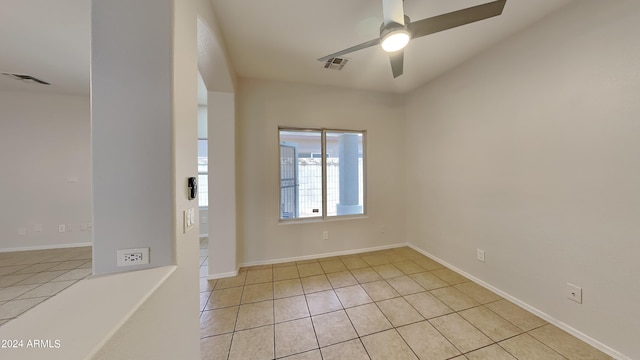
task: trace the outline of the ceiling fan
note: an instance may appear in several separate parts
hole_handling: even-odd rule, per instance
[[[381,26],[380,37],[317,59],[324,62],[343,55],[380,44],[385,51],[389,53],[393,76],[395,78],[403,74],[404,48],[410,40],[460,26],[500,15],[506,3],[506,0],[499,0],[428,18],[412,22],[404,13],[403,0],[383,0],[383,8],[384,22]]]

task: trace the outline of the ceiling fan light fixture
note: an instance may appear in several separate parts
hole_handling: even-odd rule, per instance
[[[357,51],[379,45],[387,52],[391,63],[393,77],[396,78],[403,74],[404,53],[403,49],[411,40],[461,26],[501,15],[507,0],[495,0],[482,4],[412,22],[408,16],[404,15],[403,0],[383,0],[383,15],[384,21],[380,27],[379,37],[318,59],[323,62]]]
[[[404,48],[408,43],[411,37],[410,32],[405,28],[395,28],[383,34],[381,41],[381,46],[385,52],[393,52],[398,51]]]

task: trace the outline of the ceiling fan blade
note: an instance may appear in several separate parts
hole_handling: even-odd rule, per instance
[[[403,68],[404,50],[400,50],[398,51],[390,54],[390,60],[392,69],[393,77],[396,78],[401,75],[403,74]]]
[[[403,0],[383,0],[383,9],[384,25],[388,25],[390,23],[397,23],[401,25],[405,25],[404,19],[404,15]]]
[[[323,57],[318,59],[320,61],[326,61],[332,58],[337,57],[353,52],[370,47],[378,45],[380,43],[380,39],[378,38],[360,44],[329,55]]]
[[[412,38],[416,38],[471,23],[500,15],[502,12],[507,0],[498,0],[492,2],[464,9],[413,22],[406,25],[412,34]]]

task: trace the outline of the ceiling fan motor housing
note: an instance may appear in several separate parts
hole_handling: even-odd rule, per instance
[[[407,29],[407,25],[410,23],[410,19],[408,16],[404,15],[404,25],[400,24],[396,22],[391,22],[387,24],[383,23],[380,26],[380,38],[385,37],[383,36],[390,32],[399,29]]]

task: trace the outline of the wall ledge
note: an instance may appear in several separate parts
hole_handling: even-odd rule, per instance
[[[22,346],[11,348],[0,348],[0,358],[10,358],[15,360],[41,358],[53,360],[82,359],[91,359],[146,301],[172,274],[176,269],[176,265],[93,277],[82,280],[28,311],[18,318],[7,323],[0,327],[0,339],[22,341]]]
[[[0,249],[0,253],[9,252],[27,251],[36,250],[44,250],[57,249],[66,248],[85,247],[89,247],[94,244],[91,242],[82,242],[80,243],[72,243],[58,244],[48,245],[30,246],[22,247],[8,248]]]

